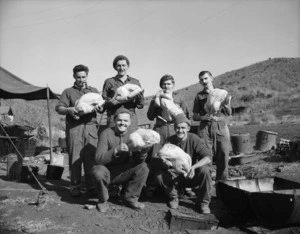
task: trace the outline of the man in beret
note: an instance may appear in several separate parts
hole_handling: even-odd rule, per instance
[[[131,123],[131,111],[125,108],[119,108],[114,115],[115,126],[104,130],[100,136],[96,152],[96,164],[93,168],[93,174],[96,180],[96,186],[99,196],[99,200],[97,207],[100,212],[106,212],[109,208],[107,201],[109,199],[108,186],[110,185],[122,185],[123,189],[123,200],[125,205],[137,210],[142,209],[145,207],[143,203],[138,202],[140,194],[148,176],[149,170],[145,161],[148,151],[144,150],[131,152],[128,146],[128,141],[129,135],[135,130],[129,127]]]
[[[183,114],[179,114],[174,119],[174,123],[175,135],[169,137],[166,142],[173,144],[181,148],[185,152],[191,156],[192,162],[192,166],[186,177],[177,174],[173,168],[163,168],[157,175],[157,180],[166,193],[169,199],[168,204],[171,209],[177,209],[179,204],[178,193],[178,188],[196,188],[195,191],[197,197],[196,202],[196,208],[200,213],[209,214],[210,210],[209,206],[211,198],[212,179],[210,172],[210,166],[212,157],[211,152],[207,147],[202,139],[201,139],[195,134],[189,133],[190,127],[190,120]]]
[[[141,109],[144,107],[144,97],[143,92],[137,95],[132,99],[128,100],[127,102],[123,103],[118,102],[114,97],[117,89],[122,86],[128,83],[137,85],[141,87],[141,85],[138,79],[131,77],[127,74],[130,64],[129,60],[126,56],[122,55],[117,55],[113,62],[113,67],[117,72],[117,76],[106,79],[103,86],[102,94],[103,98],[106,102],[104,107],[107,111],[107,119],[108,127],[113,127],[115,123],[114,122],[113,117],[116,111],[121,107],[128,109],[131,113],[132,117],[132,122],[131,127],[137,128],[138,120],[136,114],[136,108]]]

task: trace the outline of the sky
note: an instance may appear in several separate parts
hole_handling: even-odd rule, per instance
[[[155,94],[159,89],[159,79],[166,74],[171,74],[175,79],[175,89],[183,88],[198,82],[198,73],[203,70],[209,70],[215,76],[271,58],[284,57],[300,57],[300,0],[158,0],[25,0],[0,0],[0,66],[28,82],[41,87],[49,86],[54,92],[60,93],[74,83],[72,70],[75,65],[82,64],[87,65],[90,69],[88,84],[95,87],[101,92],[105,79],[117,75],[112,66],[113,59],[118,55],[124,55],[128,57],[131,63],[128,75],[139,79],[146,96]]]

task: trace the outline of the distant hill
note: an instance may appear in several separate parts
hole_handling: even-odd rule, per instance
[[[270,110],[279,116],[286,114],[296,113],[300,115],[300,110],[296,110],[300,105],[300,58],[275,58],[253,64],[252,65],[225,73],[216,77],[214,81],[215,87],[226,89],[233,96],[232,103],[232,107],[244,106],[249,107],[255,112]],[[174,93],[184,98],[191,113],[192,112],[193,102],[196,95],[201,89],[201,84],[197,83],[178,90]],[[146,98],[145,106],[143,110],[138,112],[140,123],[146,123],[150,121],[145,116],[152,96]]]

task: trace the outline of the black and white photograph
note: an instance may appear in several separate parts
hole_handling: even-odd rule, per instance
[[[0,0],[0,233],[7,234],[37,233],[46,234],[97,234],[229,234],[233,233],[278,234],[300,233],[300,0],[52,0]]]

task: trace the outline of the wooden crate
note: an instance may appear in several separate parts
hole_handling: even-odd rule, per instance
[[[170,210],[170,217],[171,215],[170,222],[170,229],[174,231],[183,231],[187,229],[194,230],[209,230],[214,227],[218,227],[219,220],[212,214],[189,214],[178,212],[179,211]]]

